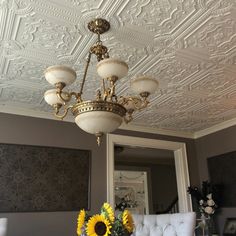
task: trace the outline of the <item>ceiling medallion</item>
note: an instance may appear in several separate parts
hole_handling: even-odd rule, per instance
[[[88,29],[98,36],[97,42],[91,46],[88,56],[79,92],[70,92],[64,91],[64,88],[74,82],[76,78],[76,72],[68,66],[59,65],[51,66],[45,70],[45,79],[56,88],[45,91],[44,97],[46,102],[54,108],[54,115],[62,120],[66,116],[69,110],[71,111],[75,118],[76,123],[83,131],[96,135],[98,145],[100,145],[102,135],[114,131],[121,125],[124,120],[127,123],[133,119],[132,116],[134,112],[147,107],[148,103],[148,96],[157,90],[158,83],[155,79],[144,76],[136,77],[131,83],[131,89],[140,96],[117,96],[116,91],[116,82],[127,75],[128,71],[128,66],[125,62],[118,59],[110,58],[107,47],[103,45],[99,36],[109,30],[110,26],[109,22],[104,19],[98,18],[88,23]],[[96,56],[98,62],[97,67],[97,72],[101,79],[101,88],[95,91],[95,100],[84,101],[82,97],[84,90],[84,86],[87,76],[87,72],[90,64],[90,60],[92,55]]]

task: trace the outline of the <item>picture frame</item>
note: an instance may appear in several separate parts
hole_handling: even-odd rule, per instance
[[[89,211],[90,207],[90,197],[91,191],[90,187],[91,165],[91,150],[86,150],[44,146],[38,146],[15,144],[4,144],[0,143],[0,212],[45,212],[68,211],[78,211],[83,208]]]
[[[236,218],[227,218],[225,222],[223,233],[224,236],[236,236]]]
[[[213,185],[217,185],[221,188],[220,191],[220,198],[218,203],[219,203],[221,207],[226,208],[231,208],[236,207],[236,182],[231,180],[236,179],[235,164],[236,166],[236,151],[231,151],[233,152],[224,153],[220,155],[209,157],[207,158],[207,162],[210,180],[210,181]]]
[[[119,209],[123,206],[128,209],[131,213],[136,214],[149,214],[149,207],[148,184],[148,179],[147,175],[148,175],[147,171],[129,170],[115,170],[114,174],[115,184],[114,188],[115,196],[115,200],[116,208]]]

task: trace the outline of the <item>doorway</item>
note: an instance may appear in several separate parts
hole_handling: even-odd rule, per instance
[[[187,212],[192,210],[191,199],[187,191],[188,186],[190,186],[189,179],[187,160],[186,150],[185,143],[168,141],[151,139],[134,137],[132,136],[126,136],[120,135],[108,134],[107,137],[107,200],[113,207],[115,206],[114,183],[114,151],[115,145],[126,145],[134,147],[143,147],[161,149],[173,151],[176,171],[177,189],[179,201],[179,212]]]

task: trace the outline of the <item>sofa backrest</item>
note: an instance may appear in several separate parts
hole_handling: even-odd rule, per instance
[[[0,218],[0,236],[5,236],[6,235],[7,227],[7,218]]]
[[[189,212],[187,213],[166,214],[158,215],[132,215],[134,220],[135,228],[134,236],[193,236],[194,234],[194,230],[196,222],[196,214],[193,212]]]

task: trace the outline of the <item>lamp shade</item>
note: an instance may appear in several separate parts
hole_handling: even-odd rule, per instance
[[[138,94],[144,93],[148,92],[147,93],[151,94],[155,92],[157,90],[158,86],[158,81],[152,78],[145,76],[141,76],[136,78],[131,82],[131,88],[134,92]]]
[[[86,132],[93,134],[102,133],[108,133],[113,131],[118,128],[121,124],[123,120],[124,115],[125,117],[126,110],[123,106],[117,103],[102,101],[85,101],[81,103],[80,103],[72,109],[72,113],[74,114],[76,123],[80,128]]]
[[[71,68],[66,66],[60,65],[54,65],[56,66],[51,66],[46,69],[44,73],[46,79],[50,84],[54,85],[60,83],[62,83],[66,85],[70,85],[71,84],[75,81],[76,77],[76,72]]]
[[[105,111],[90,111],[92,112],[83,113],[77,116],[76,115],[75,121],[78,126],[83,130],[88,133],[94,134],[99,133],[108,133],[113,131],[118,128],[121,124],[123,120],[121,116],[120,115]]]
[[[124,61],[117,59],[108,58],[100,61],[97,65],[97,72],[100,77],[104,78],[108,78],[114,76],[118,78],[119,79],[127,75],[128,71],[128,66]]]
[[[44,98],[47,103],[52,106],[58,104],[62,104],[60,105],[64,104],[64,102],[57,94],[57,89],[49,89],[51,90],[47,90],[44,94]],[[62,98],[66,98],[65,94],[62,91],[61,97],[62,95]]]

